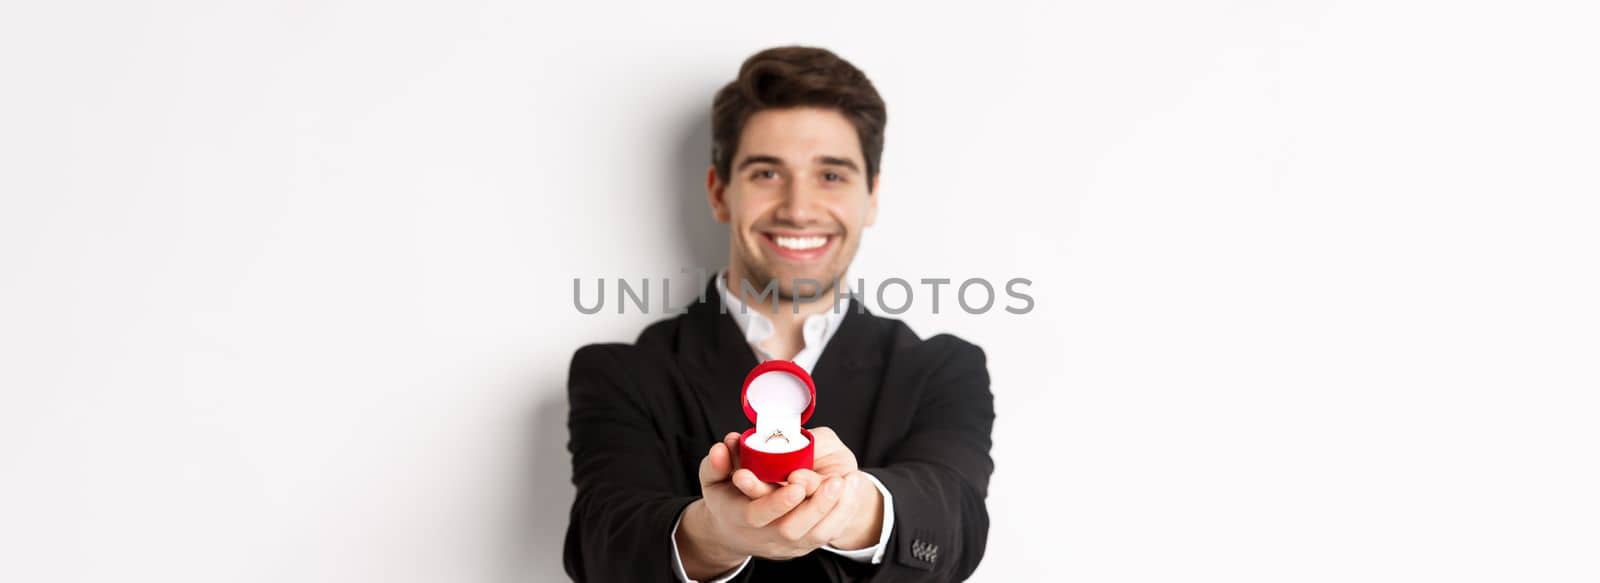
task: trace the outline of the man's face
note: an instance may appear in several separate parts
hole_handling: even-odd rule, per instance
[[[835,110],[809,108],[762,110],[750,117],[743,128],[726,184],[721,183],[713,169],[708,172],[708,193],[714,216],[730,226],[731,271],[746,278],[758,293],[776,279],[781,297],[792,300],[797,294],[795,280],[813,280],[823,286],[821,293],[802,283],[797,293],[809,297],[826,297],[826,289],[836,288],[858,249],[862,230],[874,223],[877,207],[876,185],[869,191],[865,173],[865,162],[854,126]]]

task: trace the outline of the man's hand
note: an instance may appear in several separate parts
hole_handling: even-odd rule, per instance
[[[790,475],[786,486],[781,487],[763,482],[748,469],[739,469],[732,474],[732,484],[749,499],[757,500],[794,485],[802,485],[808,497],[830,483],[838,483],[843,491],[835,507],[812,528],[812,536],[823,537],[821,542],[843,550],[862,549],[876,544],[881,534],[883,506],[882,494],[867,476],[859,471],[854,453],[843,444],[834,431],[825,426],[809,430],[815,440],[813,470],[797,470]],[[736,452],[737,434],[728,434],[734,437],[733,446]]]
[[[797,480],[780,487],[769,486],[762,496],[748,497],[731,482],[738,434],[729,433],[722,442],[713,446],[698,469],[703,497],[685,509],[676,539],[685,571],[693,579],[712,578],[733,569],[749,556],[777,559],[788,559],[806,554],[831,540],[837,527],[817,530],[823,520],[829,517],[845,493],[844,480],[815,480],[816,488],[807,488],[808,481]]]

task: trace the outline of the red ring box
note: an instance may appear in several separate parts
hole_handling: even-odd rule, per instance
[[[769,360],[759,364],[747,375],[741,390],[741,402],[747,418],[756,425],[740,436],[740,465],[752,471],[758,479],[767,482],[783,482],[795,469],[812,469],[814,460],[814,439],[811,433],[801,426],[810,419],[815,408],[816,389],[812,378],[802,367],[789,360]],[[791,440],[771,446],[764,445],[772,439],[753,438],[759,429],[764,430],[762,437],[771,435],[771,429],[796,428],[805,441],[802,446]],[[764,422],[760,415],[764,410],[769,415]]]

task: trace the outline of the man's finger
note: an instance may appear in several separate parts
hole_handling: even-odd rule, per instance
[[[761,498],[777,490],[779,487],[762,481],[754,475],[752,470],[741,468],[733,472],[731,480],[736,488],[752,500]]]
[[[706,457],[702,459],[699,471],[699,478],[702,486],[708,485],[727,480],[732,470],[731,461],[727,447],[721,443],[712,446]]]
[[[841,535],[858,513],[863,505],[855,482],[863,478],[855,475],[850,475],[843,484],[843,492],[839,501],[806,535],[809,540],[819,545],[825,544]]]
[[[836,434],[830,427],[824,426],[820,426],[807,429],[815,436],[815,437],[829,439],[837,441],[838,439]]]
[[[836,506],[843,492],[844,481],[836,477],[830,477],[824,481],[816,494],[777,521],[775,525],[778,529],[778,534],[786,540],[799,541],[830,511]],[[798,485],[792,485],[787,487],[798,487]]]
[[[730,432],[724,436],[722,442],[728,449],[731,460],[731,467],[738,468],[740,462],[738,454],[740,450],[738,440],[740,434]]]
[[[779,487],[763,481],[758,478],[749,469],[739,468],[732,473],[731,480],[736,487],[749,498],[755,499],[768,495]],[[800,469],[790,473],[786,481],[790,484],[798,484],[804,489],[806,498],[814,495],[825,477],[809,469]]]
[[[805,489],[807,497],[813,496],[825,478],[826,477],[810,469],[798,469],[788,475],[787,482],[801,484]]]
[[[746,507],[745,517],[748,526],[755,528],[764,527],[786,514],[805,500],[804,491],[799,485],[786,485],[763,497],[753,501]]]

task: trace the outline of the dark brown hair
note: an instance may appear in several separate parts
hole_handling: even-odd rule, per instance
[[[712,110],[712,160],[720,180],[728,182],[740,135],[749,117],[760,110],[796,107],[816,107],[832,109],[842,114],[855,128],[865,160],[865,171],[869,193],[878,170],[883,147],[886,118],[886,106],[867,76],[854,66],[826,49],[800,46],[785,46],[766,49],[751,56],[741,65],[737,78],[719,90],[714,99]]]

